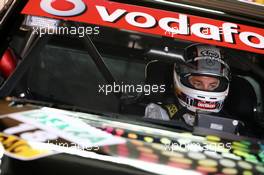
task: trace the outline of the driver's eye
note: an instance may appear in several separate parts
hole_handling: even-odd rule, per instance
[[[202,83],[198,82],[194,82],[192,85],[197,89],[202,89],[203,87]]]
[[[217,84],[211,84],[213,85],[209,85],[208,90],[211,91],[215,90],[217,88]]]
[[[190,83],[192,84],[194,88],[201,90],[204,90],[211,91],[215,90],[218,86],[216,83],[210,84],[207,86],[201,82],[197,81],[192,82]]]

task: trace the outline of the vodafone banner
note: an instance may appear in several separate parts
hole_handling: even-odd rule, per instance
[[[37,16],[42,16],[66,20],[70,20],[104,26],[141,32],[150,34],[159,35],[198,42],[211,44],[226,47],[264,54],[264,29],[217,20],[173,12],[126,4],[114,2],[110,2],[106,0],[30,0],[22,12],[22,13]]]

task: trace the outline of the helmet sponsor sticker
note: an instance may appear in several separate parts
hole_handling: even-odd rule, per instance
[[[198,101],[197,106],[198,107],[204,109],[215,109],[216,108],[216,104],[214,103],[209,103]]]
[[[217,58],[220,58],[220,54],[212,50],[205,50],[201,51],[201,56],[205,56]]]
[[[197,46],[198,56],[202,56],[211,57],[217,59],[217,58],[220,59],[221,57],[220,49],[216,47],[208,46]]]
[[[116,2],[111,2],[107,0],[29,0],[29,1],[21,13],[36,16],[41,16],[60,19],[63,20],[68,20],[104,26],[140,32],[144,33],[164,36],[197,42],[204,43],[226,47],[264,54],[264,29],[240,24],[217,20],[191,15],[174,12],[127,4]]]

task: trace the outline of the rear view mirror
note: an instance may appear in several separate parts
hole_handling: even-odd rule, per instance
[[[145,54],[146,57],[152,60],[161,60],[166,62],[173,63],[178,62],[183,63],[185,62],[184,55],[184,49],[179,49],[166,46],[162,48],[154,47],[149,49]]]

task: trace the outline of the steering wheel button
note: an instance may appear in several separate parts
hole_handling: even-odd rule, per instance
[[[233,175],[237,174],[238,172],[236,169],[232,168],[224,168],[222,171],[224,174]]]
[[[238,164],[239,167],[250,170],[252,169],[252,165],[251,164],[244,161],[239,161]]]
[[[244,170],[243,175],[252,175],[254,174],[250,171],[245,171]]]
[[[133,133],[129,133],[128,136],[128,138],[133,139],[137,139],[138,137],[139,136]]]
[[[144,137],[144,141],[149,142],[147,143],[151,143],[155,140],[151,137]]]
[[[216,136],[210,135],[209,135],[207,136],[206,137],[207,141],[220,142],[221,140],[222,139]]]
[[[188,158],[189,157],[192,159],[199,160],[204,159],[207,157],[203,154],[198,152],[189,152],[188,154]]]
[[[162,151],[161,154],[165,156],[178,158],[182,158],[185,156],[181,153],[174,152]]]
[[[198,164],[204,166],[214,167],[218,165],[217,161],[216,161],[212,159],[204,159],[206,160],[202,160],[198,161]]]
[[[259,165],[257,165],[256,168],[256,170],[260,172],[260,173],[264,173],[264,167]]]
[[[223,157],[221,155],[216,152],[210,151],[204,151],[204,154],[212,158],[216,159],[220,159]]]
[[[237,164],[233,161],[228,159],[223,159],[219,161],[222,166],[230,168],[234,168],[236,165]]]
[[[244,144],[243,143],[234,141],[233,143],[232,141],[232,147],[233,145],[241,148],[243,148],[248,149],[248,145]]]
[[[209,173],[213,173],[217,172],[217,168],[215,167],[202,166],[198,166],[197,169],[197,170],[201,172],[205,172],[205,174]]]
[[[231,153],[222,153],[222,155],[223,157],[235,160],[240,160],[243,159],[239,156],[237,156]]]
[[[161,138],[160,141],[161,143],[166,145],[171,144],[172,141],[170,139],[166,138]]]

